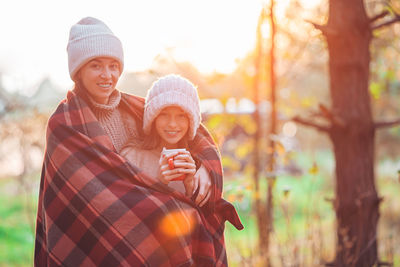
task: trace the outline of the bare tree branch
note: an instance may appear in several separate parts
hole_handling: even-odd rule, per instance
[[[300,116],[296,116],[291,120],[293,121],[306,126],[312,127],[318,130],[318,131],[325,132],[329,132],[330,128],[326,126],[321,125],[315,122],[298,117]]]
[[[335,115],[324,105],[320,103],[319,105],[319,109],[320,109],[322,115],[326,118],[331,121],[331,123],[342,128],[343,128],[347,125],[346,124],[342,119]]]
[[[332,203],[330,204],[334,205],[335,199],[327,197],[324,197],[324,200],[327,202]]]
[[[315,28],[319,30],[326,36],[331,35],[329,36],[334,36],[338,35],[338,32],[330,27],[329,27],[326,25],[321,25],[308,20],[306,20],[306,22],[311,23]]]
[[[400,15],[398,15],[396,14],[395,18],[392,19],[388,21],[378,25],[374,26],[371,27],[371,31],[372,29],[373,31],[381,28],[386,27],[390,25],[399,21],[400,21]]]
[[[316,118],[322,118],[327,120],[333,125],[337,126],[341,128],[345,128],[347,126],[346,125],[345,121],[338,116],[336,115],[329,109],[324,105],[321,102],[319,105],[319,111],[317,111],[310,113],[311,117]]]
[[[377,129],[382,128],[393,127],[399,125],[400,125],[400,119],[396,119],[396,120],[389,121],[375,122],[374,124],[374,128]]]
[[[388,15],[390,13],[387,11],[383,11],[382,13],[378,14],[373,17],[370,18],[370,23],[372,23]]]

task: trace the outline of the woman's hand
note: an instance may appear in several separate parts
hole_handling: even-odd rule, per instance
[[[191,197],[198,189],[198,193],[195,200],[196,205],[201,207],[206,204],[210,197],[212,192],[211,182],[211,178],[207,170],[203,165],[196,171],[196,166],[194,161],[189,151],[183,152],[177,152],[171,155],[167,158],[161,156],[160,161],[160,179],[163,183],[167,184],[171,181],[181,176],[186,174],[186,177],[183,181],[187,197]],[[168,163],[168,158],[172,158],[170,157],[174,157],[174,169],[171,170]]]
[[[193,192],[195,192],[199,188],[199,192],[195,200],[195,202],[198,206],[202,207],[203,205],[207,203],[207,202],[211,196],[212,191],[212,187],[211,178],[206,168],[205,168],[202,164],[196,173],[195,173],[193,182],[194,186]]]
[[[182,151],[180,152],[176,152],[166,157],[160,156],[160,178],[161,182],[167,184],[171,181],[183,175],[186,175],[185,181],[187,178],[186,184],[189,184],[190,178],[195,174],[196,170],[196,166],[194,161],[189,151]],[[173,163],[174,168],[170,170],[170,166],[167,160],[172,157],[174,158]],[[186,195],[188,195],[188,191],[186,191]],[[186,186],[184,181],[184,183],[186,189]]]

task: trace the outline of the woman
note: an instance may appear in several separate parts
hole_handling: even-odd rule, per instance
[[[193,84],[188,80],[178,75],[171,74],[163,77],[154,82],[146,97],[145,104],[143,127],[145,134],[144,139],[132,138],[122,150],[121,155],[125,157],[129,162],[142,169],[148,174],[153,177],[159,177],[160,181],[179,191],[189,197],[192,197],[193,193],[197,191],[198,185],[198,181],[194,175],[196,168],[195,161],[189,151],[189,142],[195,138],[201,119],[200,105],[197,90]],[[204,198],[198,205],[202,206],[206,203],[211,194],[210,189]],[[198,193],[203,194],[201,187]],[[200,168],[205,167],[199,164]]]
[[[239,228],[243,228],[233,207],[221,198],[222,174],[218,153],[208,133],[202,126],[199,130],[204,136],[196,136],[190,147],[191,154],[200,159],[211,179],[211,196],[206,205],[201,208],[183,194],[178,194],[155,178],[146,175],[119,155],[120,150],[130,136],[143,136],[142,130],[135,125],[142,125],[144,100],[138,97],[120,93],[115,87],[123,68],[123,54],[121,42],[104,23],[94,18],[85,18],[72,26],[67,50],[70,75],[76,86],[59,105],[48,121],[45,152],[40,185],[35,248],[35,266],[202,266],[227,265],[223,237],[224,220],[228,219]],[[181,225],[188,225],[185,232]]]

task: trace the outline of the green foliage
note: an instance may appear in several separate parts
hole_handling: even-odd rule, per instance
[[[369,89],[372,96],[375,100],[379,100],[381,96],[383,89],[382,84],[376,82],[372,82],[370,83],[370,87]]]
[[[31,205],[31,208],[36,205],[37,200],[33,198],[29,204],[26,203],[25,196],[21,195],[9,196],[4,196],[3,191],[0,200],[1,203],[8,203],[5,205],[0,205],[0,216],[1,220],[0,227],[0,266],[32,266],[34,245],[34,233],[32,227],[32,222],[35,219],[27,216],[26,205]]]

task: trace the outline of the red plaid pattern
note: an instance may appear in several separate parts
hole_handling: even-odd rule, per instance
[[[73,91],[68,93],[67,98],[61,102],[53,115],[49,118],[46,138],[47,142],[41,178],[36,229],[35,266],[193,266],[227,266],[223,232],[225,220],[228,220],[239,229],[243,227],[233,206],[221,198],[222,190],[222,168],[219,154],[210,135],[202,125],[190,146],[192,154],[199,158],[210,173],[213,181],[212,197],[206,207],[200,208],[182,194],[173,190],[151,177],[147,177],[140,169],[127,163],[115,150],[110,139],[104,132],[87,104],[84,96]],[[144,100],[139,97],[123,94],[121,105],[141,124]]]

